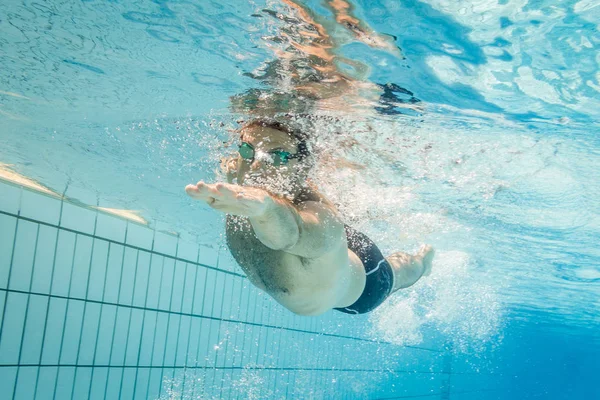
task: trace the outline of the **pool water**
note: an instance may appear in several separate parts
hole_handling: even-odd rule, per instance
[[[593,382],[600,369],[600,130],[599,5],[593,1],[363,1],[287,0],[218,2],[214,1],[7,1],[0,4],[0,381],[4,399],[108,399],[277,398],[600,399],[600,389]],[[431,276],[398,293],[371,314],[356,317],[330,312],[318,317],[296,317],[249,283],[225,247],[223,217],[184,195],[184,185],[201,180],[218,181],[220,157],[231,154],[236,122],[265,108],[298,114],[297,122],[311,132],[311,146],[320,159],[311,178],[338,207],[345,221],[372,237],[384,254],[415,250],[424,242],[437,249]],[[343,77],[348,86],[324,83],[323,77]]]

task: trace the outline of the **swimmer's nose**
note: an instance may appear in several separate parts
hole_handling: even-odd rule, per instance
[[[263,165],[262,161],[255,159],[250,166],[250,168],[253,172],[254,171],[261,169],[263,166]]]
[[[253,171],[264,169],[269,164],[268,161],[270,161],[263,156],[257,156],[253,161],[250,167]]]
[[[268,165],[273,162],[272,156],[269,154],[261,151],[257,151],[255,155],[255,159],[253,161],[251,165],[251,169],[254,170],[263,169]]]

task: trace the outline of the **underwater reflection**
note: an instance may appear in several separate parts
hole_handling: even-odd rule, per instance
[[[256,70],[245,75],[260,82],[261,88],[252,88],[231,98],[231,109],[236,113],[265,116],[272,116],[279,113],[304,114],[319,111],[378,113],[391,115],[398,114],[416,115],[421,112],[420,102],[411,91],[392,82],[374,83],[369,80],[370,68],[367,63],[343,56],[343,46],[357,41],[401,58],[402,52],[395,44],[395,36],[375,32],[368,24],[354,15],[354,6],[349,1],[333,0],[323,3],[335,18],[326,18],[316,13],[301,3],[290,0],[281,0],[287,13],[263,8],[262,13],[254,16],[272,18],[278,21],[273,33],[263,37],[265,44],[275,55],[274,59],[265,63]]]

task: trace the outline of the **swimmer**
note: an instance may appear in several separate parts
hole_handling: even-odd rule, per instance
[[[350,314],[368,313],[380,305],[395,291],[411,286],[423,276],[430,273],[434,251],[430,245],[423,245],[415,256],[399,252],[385,258],[374,243],[363,234],[344,224],[334,205],[317,190],[308,178],[312,157],[307,147],[305,135],[284,123],[272,119],[260,118],[245,123],[240,130],[240,143],[238,155],[223,162],[228,182],[211,184],[203,182],[189,185],[184,189],[191,198],[205,202],[213,209],[226,214],[226,237],[230,251],[251,282],[289,310],[297,314],[309,316],[320,315],[331,309]]]

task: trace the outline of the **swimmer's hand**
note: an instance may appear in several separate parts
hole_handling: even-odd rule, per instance
[[[189,196],[197,200],[201,200],[207,203],[211,208],[228,214],[249,217],[257,217],[265,215],[275,204],[274,200],[268,192],[263,189],[224,183],[208,184],[201,181],[194,185],[192,184],[186,186],[185,190]]]

